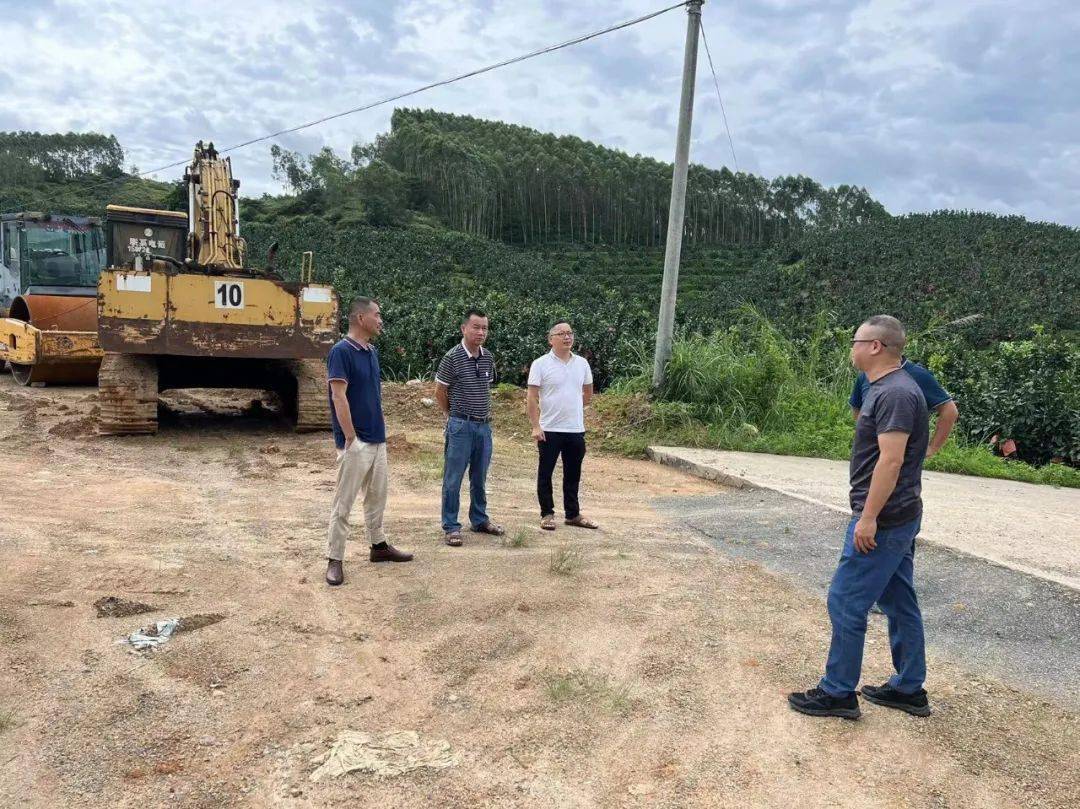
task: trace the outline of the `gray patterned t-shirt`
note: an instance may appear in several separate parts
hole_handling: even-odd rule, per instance
[[[901,432],[909,435],[899,476],[894,490],[876,519],[880,528],[902,525],[922,515],[921,486],[922,467],[929,441],[929,421],[926,401],[917,383],[900,368],[870,384],[857,419],[850,463],[850,504],[854,515],[861,515],[868,495],[872,474],[880,456],[878,435],[889,432]]]

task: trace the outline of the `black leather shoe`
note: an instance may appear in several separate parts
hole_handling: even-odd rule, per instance
[[[931,712],[926,691],[922,689],[913,694],[905,694],[896,690],[887,684],[880,686],[863,685],[860,693],[869,701],[875,704],[904,711],[910,714],[922,717],[929,716]]]
[[[343,567],[342,561],[338,560],[328,559],[328,565],[326,575],[326,580],[329,585],[333,586],[337,586],[342,584],[344,580]]]
[[[370,552],[370,562],[407,562],[413,560],[413,554],[401,551],[388,544],[383,547],[378,547],[372,546]]]
[[[818,687],[808,691],[789,694],[788,699],[791,708],[799,712],[813,716],[835,716],[852,720],[858,719],[861,715],[857,697],[854,693],[846,697],[839,698],[831,696]]]

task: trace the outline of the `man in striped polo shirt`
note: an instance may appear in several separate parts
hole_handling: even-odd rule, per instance
[[[505,529],[489,520],[487,512],[486,477],[492,454],[491,409],[490,389],[496,376],[493,355],[482,346],[487,339],[489,323],[485,313],[476,309],[466,311],[461,327],[462,340],[443,356],[436,374],[436,397],[441,408],[448,416],[445,437],[442,501],[442,525],[446,543],[451,546],[462,546],[461,525],[458,519],[461,483],[468,468],[470,483],[470,499],[469,520],[473,532],[502,535]]]

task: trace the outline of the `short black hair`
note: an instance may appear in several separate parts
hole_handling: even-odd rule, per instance
[[[487,319],[488,315],[483,311],[477,308],[469,308],[464,313],[462,321],[462,325],[467,324],[473,316],[479,317]]]
[[[863,324],[869,326],[875,330],[876,338],[895,355],[901,356],[907,342],[906,331],[901,321],[890,315],[879,314],[869,317]]]
[[[358,296],[352,300],[349,315],[350,319],[361,313],[366,313],[376,302],[373,298]]]

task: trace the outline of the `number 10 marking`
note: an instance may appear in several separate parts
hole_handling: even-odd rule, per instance
[[[216,308],[223,308],[232,309],[243,308],[244,302],[243,284],[240,282],[215,282],[215,294],[214,299]]]

